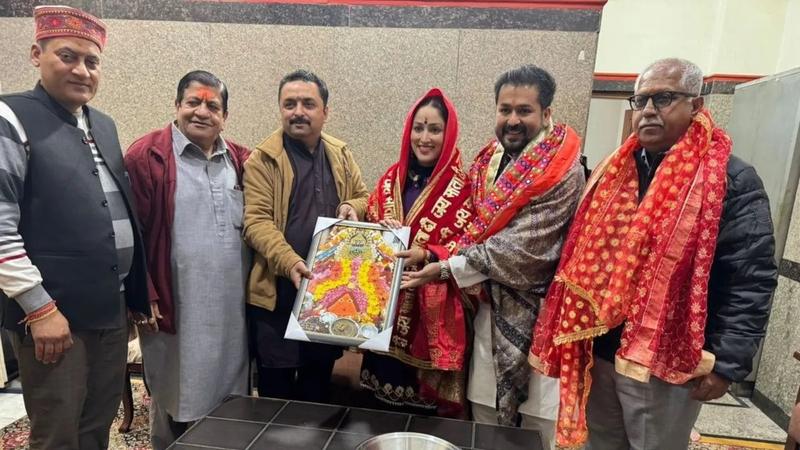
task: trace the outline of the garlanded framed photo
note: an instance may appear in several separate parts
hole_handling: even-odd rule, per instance
[[[391,337],[403,268],[403,258],[394,257],[396,252],[407,248],[410,232],[408,227],[394,230],[375,224],[320,217],[317,221],[310,251],[306,263],[313,276],[312,280],[302,279],[284,338],[346,346],[355,346],[371,350],[388,351]]]

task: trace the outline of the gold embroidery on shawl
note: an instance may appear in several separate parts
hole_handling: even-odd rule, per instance
[[[424,247],[430,239],[430,235],[427,233],[421,230],[420,229],[417,233],[414,241],[416,245],[420,247]]]
[[[432,209],[432,215],[437,218],[442,218],[446,213],[448,207],[453,203],[443,197],[440,197],[434,205]]]
[[[616,355],[615,360],[615,368],[616,372],[622,375],[644,383],[648,383],[650,379],[651,373],[650,369],[642,365],[632,361],[624,359]]]
[[[424,218],[421,218],[419,223],[420,225],[420,229],[427,233],[432,233],[436,226],[436,223],[426,217],[422,217]]]
[[[440,240],[445,241],[449,238],[454,235],[454,232],[448,227],[443,227],[440,231]]]
[[[430,179],[419,196],[414,202],[409,211],[409,213],[403,222],[405,224],[413,223],[430,196],[434,186],[438,186],[440,178],[444,176],[449,171],[442,170]],[[401,183],[397,182],[395,184],[397,198],[402,199],[402,194],[400,191],[400,187]],[[455,151],[451,156],[451,162],[456,156]]]
[[[467,220],[471,217],[471,213],[465,209],[461,208],[456,211],[456,216],[454,222],[454,226],[459,229],[463,229],[466,224],[467,224]]]
[[[488,187],[493,185],[496,178],[499,170],[499,166],[505,151],[502,145],[497,141],[488,167],[485,176],[484,186]]]
[[[459,178],[455,177],[451,179],[451,180],[444,192],[444,197],[449,198],[455,198],[459,196],[464,186],[464,184]]]

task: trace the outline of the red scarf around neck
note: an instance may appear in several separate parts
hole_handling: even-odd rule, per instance
[[[585,410],[591,386],[592,338],[625,323],[616,363],[617,372],[645,382],[653,375],[672,384],[682,384],[694,377],[711,372],[714,356],[703,350],[709,275],[715,249],[726,186],[726,169],[731,150],[731,139],[715,125],[705,109],[697,114],[686,133],[669,151],[660,165],[642,201],[638,202],[638,177],[633,152],[642,148],[635,135],[631,135],[620,148],[598,167],[590,180],[566,240],[555,280],[550,288],[536,326],[529,360],[536,369],[547,375],[560,378],[560,406],[557,427],[557,442],[560,447],[580,447],[588,438]]]

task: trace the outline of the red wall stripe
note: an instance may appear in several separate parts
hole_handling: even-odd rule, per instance
[[[623,73],[607,73],[595,72],[594,75],[594,80],[601,81],[635,81],[637,74]]]
[[[713,74],[704,78],[704,81],[708,82],[713,81],[720,81],[725,82],[727,81],[741,83],[748,82],[760,78],[764,77],[764,75],[748,75],[726,74]]]

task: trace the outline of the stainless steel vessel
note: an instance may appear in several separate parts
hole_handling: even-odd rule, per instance
[[[409,432],[396,432],[375,436],[363,442],[356,447],[356,450],[460,450],[456,446],[440,438],[426,434]]]

